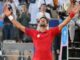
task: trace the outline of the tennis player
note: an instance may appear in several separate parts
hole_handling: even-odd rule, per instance
[[[52,42],[56,35],[57,35],[61,32],[62,28],[70,22],[71,19],[72,21],[72,19],[79,10],[80,6],[78,6],[74,7],[67,18],[59,25],[53,28],[49,29],[47,29],[48,23],[48,19],[45,17],[40,18],[40,20],[38,22],[39,28],[40,26],[39,30],[32,29],[24,26],[22,25],[18,22],[16,21],[18,20],[15,20],[11,13],[12,12],[8,9],[7,4],[4,8],[4,13],[10,20],[13,24],[15,26],[27,35],[31,36],[32,37],[35,50],[33,58],[33,60],[53,60],[52,57],[52,48],[51,50],[52,46]]]

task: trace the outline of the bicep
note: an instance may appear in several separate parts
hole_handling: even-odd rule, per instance
[[[10,21],[12,22],[14,26],[15,26],[23,32],[25,32],[25,26],[24,26],[15,20]]]
[[[61,29],[68,24],[71,20],[72,19],[69,15],[61,24],[59,24],[58,28],[59,26],[59,30],[63,30]]]

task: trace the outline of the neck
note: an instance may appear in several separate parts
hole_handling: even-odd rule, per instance
[[[41,32],[45,32],[47,29],[43,27],[39,28],[41,27],[38,27],[37,30]]]
[[[43,32],[47,31],[46,30],[45,28],[42,28],[38,31]]]
[[[47,27],[44,28],[44,27],[39,28],[41,27],[38,27],[37,30],[41,32],[46,32],[44,31],[49,30],[49,27],[45,28]]]

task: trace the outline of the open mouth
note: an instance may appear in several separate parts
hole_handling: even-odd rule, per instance
[[[40,24],[40,27],[46,27],[46,25],[44,24]]]

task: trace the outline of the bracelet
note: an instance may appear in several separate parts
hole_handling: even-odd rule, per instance
[[[69,18],[73,18],[75,15],[75,14],[72,10],[72,12],[70,12],[69,16],[71,17]]]
[[[12,15],[11,15],[7,17],[10,19],[8,20],[12,21],[14,19]]]

